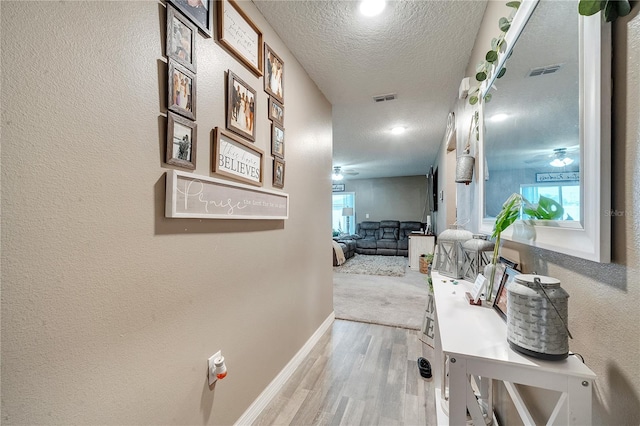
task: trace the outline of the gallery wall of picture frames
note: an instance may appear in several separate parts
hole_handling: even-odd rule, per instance
[[[197,147],[196,101],[197,97],[197,43],[206,42],[216,34],[218,43],[229,54],[234,57],[258,79],[263,79],[262,85],[267,97],[266,114],[271,123],[272,188],[284,189],[285,182],[284,62],[271,47],[264,43],[261,31],[235,0],[167,0],[166,13],[166,53],[168,69],[167,88],[167,134],[166,151],[164,160],[166,164],[194,171],[196,167]],[[261,121],[259,117],[258,98],[254,82],[243,80],[234,69],[228,69],[221,78],[225,78],[226,95],[224,103],[226,120],[223,127],[214,127],[213,132],[211,163],[210,171],[217,177],[255,186],[262,186],[264,182],[265,153],[255,145],[257,134],[256,128]],[[217,17],[214,30],[214,6]],[[199,39],[198,34],[205,38]]]

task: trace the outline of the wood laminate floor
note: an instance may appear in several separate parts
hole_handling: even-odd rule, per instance
[[[256,420],[256,425],[436,425],[433,379],[425,380],[420,376],[417,366],[417,358],[423,356],[433,363],[433,349],[419,340],[418,331],[342,320],[336,320],[314,348],[308,357],[287,382],[283,388]]]

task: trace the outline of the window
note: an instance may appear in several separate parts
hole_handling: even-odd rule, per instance
[[[572,182],[562,185],[555,183],[538,184],[520,185],[520,192],[522,196],[532,203],[536,204],[541,196],[545,196],[554,200],[563,206],[564,210],[564,216],[559,220],[568,220],[581,221],[580,206],[580,187],[578,182]]]
[[[355,193],[344,192],[338,194],[334,193],[332,203],[332,228],[334,232],[353,234],[355,233]],[[353,208],[353,216],[343,216],[343,208]]]

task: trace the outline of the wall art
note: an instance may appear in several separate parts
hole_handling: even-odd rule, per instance
[[[265,66],[264,89],[267,93],[276,98],[280,103],[284,104],[284,63],[282,59],[265,43]]]
[[[284,124],[284,107],[282,104],[272,97],[269,97],[268,102],[268,118],[272,121],[283,126]]]
[[[193,120],[196,120],[196,75],[183,66],[169,58],[168,100],[168,109]]]
[[[289,212],[289,195],[284,192],[252,187],[244,184],[194,174],[176,170],[166,172],[166,188],[165,217],[171,218],[228,219],[287,219]]]
[[[244,182],[253,185],[262,186],[263,178],[263,173],[264,155],[263,151],[229,132],[216,127],[214,131],[214,145],[212,161],[212,171],[217,174]]]
[[[167,27],[166,50],[167,57],[174,60],[194,73],[196,72],[196,37],[197,31],[196,27],[174,8],[167,4]]]
[[[262,33],[249,17],[243,11],[235,0],[218,0],[217,18],[218,20],[218,41],[251,70],[258,77],[263,75],[262,45],[263,43]]]
[[[284,128],[275,123],[272,123],[272,146],[271,153],[275,156],[284,159],[285,141],[285,137]]]
[[[192,169],[196,168],[197,127],[196,123],[191,121],[171,112],[168,112],[167,138],[166,157],[166,163],[172,165]]]
[[[285,161],[278,158],[274,158],[273,167],[273,181],[272,186],[279,188],[283,188],[284,184],[285,172]]]
[[[201,31],[206,37],[212,37],[213,19],[213,0],[168,0],[168,2],[174,6],[195,24],[196,24]]]
[[[255,142],[256,131],[255,126],[256,91],[230,70],[229,69],[227,78],[226,125],[227,129],[232,131],[254,142]]]

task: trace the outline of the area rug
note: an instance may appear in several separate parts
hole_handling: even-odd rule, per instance
[[[395,277],[333,273],[334,291],[334,310],[335,318],[411,329],[421,329],[428,297],[428,286],[425,275],[418,272],[409,270],[404,277]]]
[[[348,259],[342,266],[334,267],[334,272],[350,274],[356,274],[373,275],[401,277],[405,275],[407,264],[407,258],[402,256],[389,256],[367,255],[361,255],[355,254],[353,258]]]

